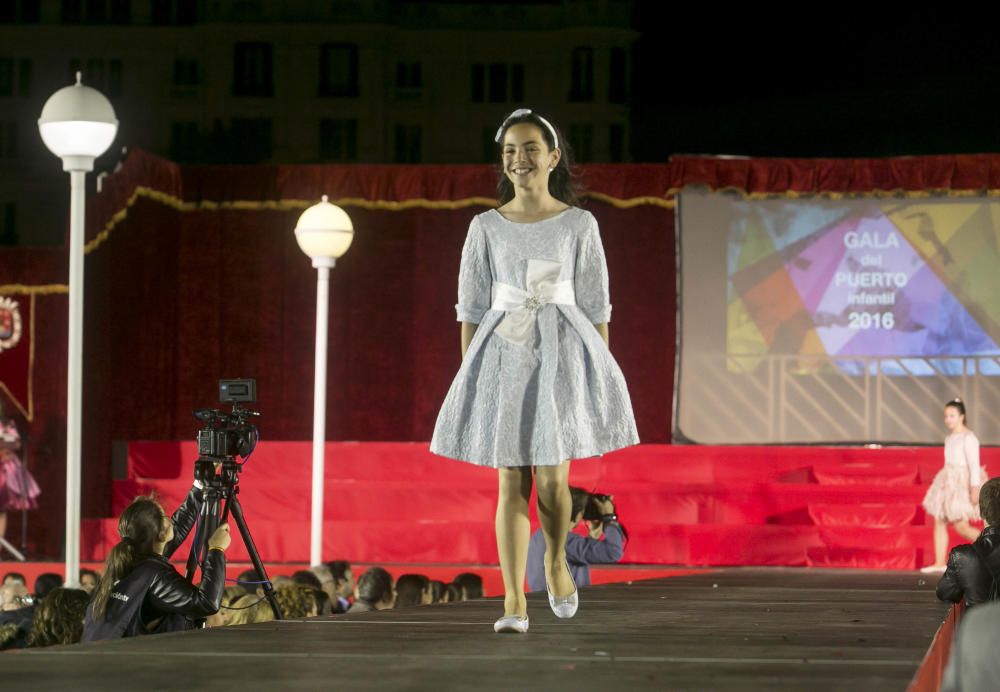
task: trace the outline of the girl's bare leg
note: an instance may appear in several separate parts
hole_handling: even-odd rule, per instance
[[[532,485],[531,467],[499,468],[499,489],[496,516],[496,532],[499,557],[505,592],[505,616],[528,614],[524,589],[528,546],[530,538],[529,502]]]
[[[948,541],[948,523],[941,519],[935,518],[934,529],[934,538],[935,558],[934,565],[943,566],[946,564]]]
[[[547,580],[554,596],[569,596],[574,590],[572,578],[567,569],[565,548],[567,535],[570,528],[572,502],[568,484],[569,460],[557,466],[535,467],[535,481],[538,495],[537,506],[546,546],[544,562]]]
[[[971,526],[970,522],[966,520],[953,523],[953,526],[958,533],[964,538],[970,542],[974,542],[978,538],[980,533],[978,530]]]

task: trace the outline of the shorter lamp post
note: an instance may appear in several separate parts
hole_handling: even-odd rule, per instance
[[[303,252],[312,259],[312,266],[317,269],[317,287],[314,392],[314,419],[313,432],[310,564],[315,566],[322,562],[324,485],[325,481],[325,434],[329,293],[330,270],[351,245],[354,233],[352,222],[344,210],[330,203],[324,194],[322,201],[306,209],[299,218],[295,230],[296,241]]]
[[[80,535],[82,394],[85,184],[86,173],[93,170],[94,160],[108,149],[116,135],[118,124],[112,105],[102,93],[81,83],[81,74],[77,72],[75,85],[59,89],[45,103],[38,123],[41,136],[48,149],[63,160],[63,169],[70,174],[71,192],[69,257],[70,261],[69,274],[68,379],[66,410],[66,453],[67,457],[66,486],[65,583],[71,587],[79,584]]]

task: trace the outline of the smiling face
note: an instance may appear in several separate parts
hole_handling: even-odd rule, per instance
[[[964,416],[957,407],[951,406],[946,406],[944,410],[944,422],[947,429],[953,431],[960,428],[964,423]]]
[[[560,150],[550,150],[539,127],[530,123],[519,123],[509,127],[504,134],[502,152],[502,162],[505,175],[516,188],[547,187],[550,170],[556,166],[560,157]]]

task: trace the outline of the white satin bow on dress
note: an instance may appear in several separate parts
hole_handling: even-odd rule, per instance
[[[507,313],[494,332],[506,340],[517,345],[526,346],[531,342],[533,328],[536,322],[538,310],[548,303],[567,305],[576,305],[573,279],[558,281],[562,263],[545,260],[529,259],[526,272],[526,290],[512,285],[499,282],[492,283],[492,301],[491,309]]]

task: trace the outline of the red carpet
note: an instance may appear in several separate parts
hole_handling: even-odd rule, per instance
[[[573,462],[571,482],[584,488],[613,494],[631,537],[623,563],[653,565],[804,565],[912,569],[928,560],[932,546],[931,524],[919,505],[928,484],[944,460],[941,448],[703,447],[671,445],[643,445],[595,459]],[[328,443],[327,456],[324,556],[364,563],[479,565],[497,564],[493,522],[496,487],[495,471],[430,455],[426,443]],[[241,477],[240,490],[251,531],[265,561],[302,563],[308,559],[311,447],[309,442],[269,442],[260,444]],[[136,442],[129,445],[129,479],[114,483],[114,510],[116,514],[139,492],[157,491],[169,511],[178,504],[190,486],[195,456],[195,442]],[[115,519],[87,520],[84,532],[83,559],[102,560],[117,537]],[[984,448],[983,460],[993,475],[1000,472],[1000,452]],[[248,559],[237,537],[230,555],[235,561]]]

